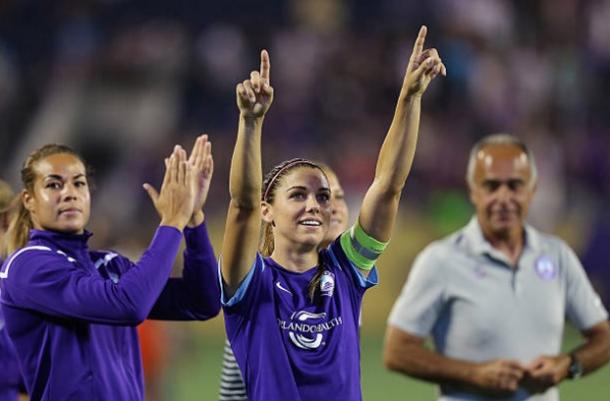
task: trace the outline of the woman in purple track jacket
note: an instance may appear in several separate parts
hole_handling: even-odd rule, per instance
[[[4,317],[0,308],[0,401],[17,401],[23,385],[14,348],[12,343],[9,338],[5,328]],[[0,179],[0,244],[3,242],[5,232],[8,228],[8,225],[12,202],[14,195],[8,184]]]
[[[162,220],[148,248],[136,264],[114,252],[89,250],[87,241],[91,234],[84,229],[89,219],[90,199],[86,167],[81,158],[70,148],[62,145],[46,145],[32,153],[25,161],[21,174],[24,187],[19,208],[7,234],[7,249],[10,254],[0,270],[1,300],[9,335],[15,346],[27,390],[32,400],[81,400],[144,401],[142,368],[136,326],[146,318],[170,320],[206,320],[218,314],[220,295],[214,254],[207,235],[202,208],[206,198],[212,171],[211,147],[205,135],[197,139],[189,159],[178,145],[166,162],[166,173],[159,193],[149,184],[144,186]],[[183,234],[186,242],[183,278],[168,278]]]

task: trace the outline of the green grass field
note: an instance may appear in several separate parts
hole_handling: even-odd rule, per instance
[[[165,378],[162,386],[164,394],[156,399],[178,401],[212,401],[218,399],[218,386],[224,338],[214,330],[207,334],[206,330],[198,333],[197,340],[191,340],[182,346],[179,357],[172,365],[168,374]],[[386,371],[382,365],[381,352],[383,340],[381,336],[364,336],[362,342],[362,368],[364,401],[431,401],[435,399],[435,387],[423,382],[414,380]],[[576,382],[565,382],[560,385],[562,401],[610,401],[610,366]],[[565,347],[570,347],[577,343],[578,335],[570,329],[566,336]]]

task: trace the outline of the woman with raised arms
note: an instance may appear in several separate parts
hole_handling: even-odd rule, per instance
[[[325,238],[319,245],[320,249],[326,247],[348,228],[349,220],[349,212],[345,197],[344,191],[335,172],[326,164],[317,163],[323,170],[328,180],[331,193],[330,206],[330,224]],[[224,347],[219,394],[219,401],[247,401],[246,387],[244,382],[229,341],[227,340]],[[266,238],[271,243],[272,237],[268,235]],[[262,254],[267,254],[264,250]]]
[[[236,87],[237,102],[240,113],[237,139],[232,159],[230,175],[230,200],[222,248],[221,268],[226,331],[245,381],[249,401],[303,401],[328,399],[352,401],[361,399],[358,324],[361,301],[365,290],[378,282],[374,262],[387,245],[397,212],[400,196],[412,163],[417,140],[422,95],[433,78],[446,70],[435,49],[423,50],[426,28],[421,27],[405,75],[393,119],[379,154],[374,181],[366,193],[356,223],[325,249],[318,249],[329,229],[331,192],[328,179],[320,165],[304,159],[292,159],[277,165],[262,181],[261,162],[261,136],[263,121],[274,97],[270,81],[270,60],[267,51],[261,51],[261,67]],[[262,224],[263,244],[258,247]]]

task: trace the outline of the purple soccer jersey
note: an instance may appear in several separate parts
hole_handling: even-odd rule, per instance
[[[21,375],[19,370],[17,358],[13,345],[9,338],[5,328],[4,317],[0,308],[0,401],[17,401],[20,388],[22,385]]]
[[[366,290],[377,283],[377,274],[374,268],[366,280],[354,265],[349,262],[337,240],[319,254],[325,268],[313,303],[309,298],[308,287],[318,268],[313,268],[303,273],[297,273],[286,270],[271,259],[258,256],[252,268],[232,298],[223,300],[227,334],[244,378],[249,401],[303,401],[332,399],[336,401],[361,401],[359,331],[359,319],[362,298]]]
[[[1,299],[8,332],[15,346],[31,400],[93,400],[144,401],[143,375],[136,327],[145,317],[178,320],[204,320],[218,314],[220,293],[214,254],[204,226],[196,228],[184,230],[186,245],[183,278],[168,279],[181,239],[181,233],[173,227],[159,227],[149,247],[136,264],[113,252],[90,251],[87,246],[88,234],[70,235],[47,231],[31,230],[28,244],[9,257],[0,272],[2,290]]]

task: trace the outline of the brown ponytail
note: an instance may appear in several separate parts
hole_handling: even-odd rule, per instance
[[[270,256],[273,252],[274,248],[273,232],[272,225],[263,221],[262,226],[262,237],[260,243],[259,249],[262,255],[266,257]]]
[[[16,204],[16,199],[12,190],[8,184],[4,181],[0,179],[0,241],[1,239],[0,248],[0,257],[5,259],[6,255],[5,234],[8,228],[13,215]]]
[[[319,287],[322,275],[326,269],[326,263],[322,255],[320,253],[319,259],[319,263],[315,274],[308,286],[308,294],[311,302],[313,303],[315,298],[316,291]]]
[[[32,227],[32,224],[29,212],[25,207],[21,201],[17,204],[17,210],[12,215],[6,235],[4,247],[2,254],[3,258],[4,258],[26,244],[29,236],[29,232]]]
[[[6,256],[23,247],[27,242],[29,237],[29,233],[33,226],[30,213],[24,206],[22,199],[19,199],[18,206],[11,219],[5,238],[5,243],[2,255]],[[31,153],[26,159],[21,170],[21,179],[23,186],[23,191],[33,193],[36,176],[36,172],[34,168],[37,162],[47,157],[57,154],[69,154],[74,156],[80,160],[85,166],[87,176],[88,174],[88,169],[80,156],[71,148],[65,145],[57,144],[47,144]]]

